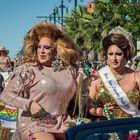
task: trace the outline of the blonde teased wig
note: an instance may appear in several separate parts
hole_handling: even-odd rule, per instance
[[[34,26],[32,28],[29,32],[27,32],[26,36],[24,38],[24,45],[23,52],[24,58],[24,62],[29,62],[33,63],[37,62],[36,47],[37,46],[39,42],[42,37],[45,37],[49,38],[54,41],[58,39],[61,35],[61,32],[54,24],[45,22],[41,22]]]
[[[57,52],[60,57],[60,59],[64,65],[65,66],[73,65],[74,67],[76,64],[76,62],[80,55],[79,56],[79,51],[74,43],[71,38],[70,38],[66,35],[64,35],[58,39],[55,44],[57,49]]]

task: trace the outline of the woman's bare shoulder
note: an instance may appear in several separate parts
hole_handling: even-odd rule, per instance
[[[135,78],[139,86],[140,86],[140,72],[137,71],[133,73],[135,73]]]
[[[138,84],[140,88],[140,72],[133,70],[129,68],[127,68],[127,74],[129,79],[132,79],[129,81],[133,81],[134,78],[134,82],[135,80]]]
[[[126,74],[130,75],[134,75],[135,77],[140,79],[140,72],[134,70],[129,68],[126,69]]]

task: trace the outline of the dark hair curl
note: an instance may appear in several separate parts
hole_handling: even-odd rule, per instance
[[[121,34],[110,34],[108,35],[104,38],[102,42],[103,48],[105,53],[108,54],[106,53],[111,45],[115,45],[119,47],[123,52],[124,53],[124,57],[128,60],[129,60],[131,59],[133,55],[133,51],[131,46],[130,45],[129,41],[125,38],[126,37]]]

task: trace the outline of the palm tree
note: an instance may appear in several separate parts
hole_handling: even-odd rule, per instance
[[[65,32],[67,32],[75,41],[78,46],[83,49],[94,49],[95,52],[99,52],[102,48],[101,43],[102,38],[107,34],[109,30],[119,25],[127,29],[131,32],[132,32],[135,39],[140,40],[140,14],[140,3],[130,3],[129,0],[121,0],[117,2],[113,0],[95,0],[96,4],[94,13],[87,13],[86,7],[81,6],[74,10],[66,16],[64,21],[65,23]]]

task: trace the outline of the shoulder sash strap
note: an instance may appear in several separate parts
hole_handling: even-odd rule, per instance
[[[116,79],[112,73],[108,66],[106,66],[102,68],[99,71],[99,73],[102,79],[104,84],[108,90],[115,100],[122,110],[129,114],[131,114],[135,117],[139,115],[140,115],[140,112],[136,106],[137,105],[132,104],[128,98],[126,94],[122,89],[116,80]]]

